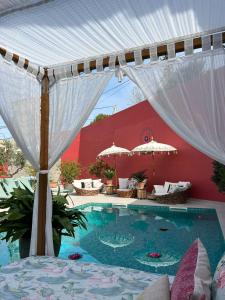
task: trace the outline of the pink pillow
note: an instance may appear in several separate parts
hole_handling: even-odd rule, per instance
[[[198,300],[211,300],[211,291],[210,291],[212,280],[211,278],[210,267],[207,253],[203,245],[199,239],[196,239],[184,256],[180,264],[179,269],[177,273],[171,289],[171,300],[187,300],[191,299]]]

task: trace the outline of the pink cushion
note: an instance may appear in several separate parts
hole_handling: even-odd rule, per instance
[[[171,300],[187,300],[191,299],[200,300],[209,300],[211,297],[211,293],[210,289],[212,280],[210,272],[210,267],[207,253],[204,247],[199,239],[196,239],[184,256],[180,264],[179,269],[177,273],[171,289]]]

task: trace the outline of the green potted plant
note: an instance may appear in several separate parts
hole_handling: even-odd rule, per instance
[[[115,175],[115,169],[113,168],[109,168],[104,171],[104,175],[107,179],[107,180],[106,184],[109,185],[113,185],[113,178]]]
[[[140,189],[144,189],[146,182],[147,178],[148,178],[145,174],[146,170],[143,170],[132,174],[131,177],[132,178],[134,178],[137,182],[137,187]]]
[[[73,186],[72,184],[74,179],[78,177],[79,176],[81,172],[81,168],[79,164],[77,162],[73,161],[63,161],[60,166],[61,178],[61,179],[63,182],[65,189],[72,192],[73,190]]]
[[[225,193],[225,166],[222,164],[216,161],[214,161],[213,164],[213,176],[211,177],[212,181],[216,184],[219,192],[224,193]]]
[[[0,211],[0,232],[5,234],[2,240],[13,242],[14,241],[19,240],[19,249],[21,258],[29,256],[30,241],[31,237],[32,218],[34,198],[34,194],[27,189],[16,188],[12,193],[10,198],[0,202],[0,209],[5,211]],[[59,194],[53,197],[53,213],[52,217],[53,237],[55,255],[58,256],[61,244],[61,239],[62,235],[74,237],[76,227],[86,228],[86,219],[82,212],[76,209],[69,209],[66,207],[67,201],[65,196]]]
[[[97,161],[89,165],[88,170],[91,175],[95,175],[98,178],[102,178],[104,175],[104,171],[108,168],[110,167],[102,160],[101,159],[97,159]]]

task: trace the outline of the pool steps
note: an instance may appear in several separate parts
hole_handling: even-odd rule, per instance
[[[181,207],[169,206],[169,210],[172,211],[180,211],[187,212],[188,210],[188,208],[186,207]]]

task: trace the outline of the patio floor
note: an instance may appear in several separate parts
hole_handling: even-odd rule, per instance
[[[150,200],[140,200],[133,198],[124,198],[114,195],[98,194],[100,195],[92,196],[84,196],[70,195],[69,203],[69,207],[79,206],[80,205],[90,203],[102,203],[125,204],[123,205],[131,204],[136,205],[165,206],[187,208],[212,208],[216,209],[217,214],[220,224],[224,237],[225,239],[225,203],[221,202],[205,200],[193,199],[189,199],[186,204],[169,205],[161,204],[155,202]]]

